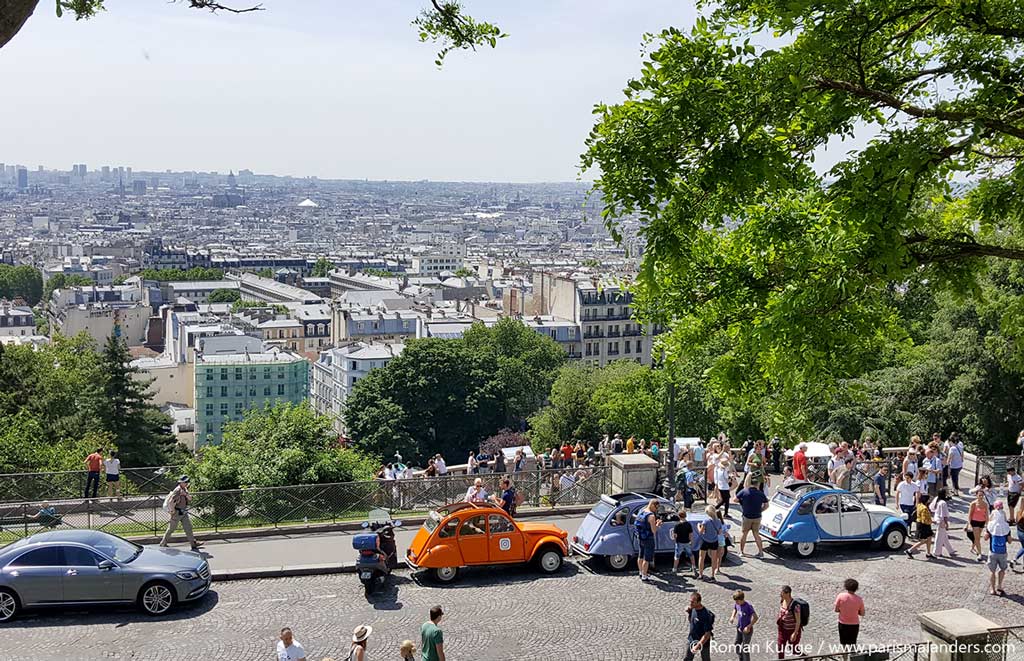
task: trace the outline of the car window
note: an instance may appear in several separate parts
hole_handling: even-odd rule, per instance
[[[58,546],[48,546],[30,551],[20,556],[8,565],[11,566],[36,567],[59,566],[62,564]]]
[[[506,517],[494,514],[489,516],[489,527],[491,535],[495,534],[513,532],[515,528],[514,524]]]
[[[820,498],[814,512],[818,515],[839,513],[838,505],[836,495],[827,495]]]
[[[449,538],[455,536],[459,521],[456,517],[448,521],[438,534],[439,538]]]
[[[842,513],[864,512],[864,508],[859,499],[852,495],[848,494],[843,494],[841,498]]]
[[[784,509],[788,509],[794,504],[795,500],[793,496],[780,490],[776,492],[772,499],[772,503],[778,505]]]
[[[460,536],[469,536],[486,535],[486,515],[477,515],[469,518],[464,521],[460,529]]]
[[[620,526],[625,524],[627,519],[628,513],[628,508],[623,507],[616,511],[614,515],[609,519],[609,524],[612,526]]]
[[[657,515],[664,521],[679,521],[679,516],[677,510],[672,506],[666,503],[659,503]]]
[[[802,501],[797,511],[798,515],[805,515],[810,514],[813,510],[814,506],[816,502],[816,498],[809,498],[803,501]]]
[[[95,549],[119,562],[128,563],[135,559],[142,552],[142,547],[136,544],[112,535],[97,532],[95,538],[88,543]]]
[[[63,546],[64,560],[63,564],[67,566],[96,567],[101,559],[90,550],[74,546]]]

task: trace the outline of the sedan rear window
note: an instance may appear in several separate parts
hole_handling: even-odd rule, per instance
[[[58,547],[54,546],[49,546],[33,550],[23,554],[10,563],[9,566],[28,567],[39,567],[62,566],[62,559]]]

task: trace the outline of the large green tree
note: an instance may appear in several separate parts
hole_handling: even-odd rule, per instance
[[[0,263],[0,298],[10,300],[21,297],[31,306],[35,305],[41,300],[43,293],[43,285],[41,273],[33,267],[28,265],[14,266]]]
[[[233,303],[238,301],[242,298],[238,289],[218,289],[211,292],[207,300],[210,303]]]
[[[928,1],[914,3],[729,0],[698,5],[709,12],[689,33],[672,28],[653,38],[639,76],[627,84],[624,102],[597,107],[598,121],[588,139],[582,165],[598,168],[606,222],[617,232],[620,218],[639,216],[646,244],[638,287],[638,310],[646,319],[672,325],[670,350],[683,355],[712,341],[728,345],[707,372],[712,386],[732,402],[769,402],[774,412],[766,417],[806,432],[812,427],[805,411],[835,395],[838,381],[881,367],[893,344],[908,341],[891,294],[913,278],[926,278],[932,290],[964,293],[976,290],[979,276],[992,261],[1024,259],[1020,241],[1024,208],[1024,59],[1024,4],[1010,0]],[[853,149],[824,173],[813,168],[815,156],[846,152],[841,141],[861,130],[872,136],[867,146]]]
[[[327,277],[329,274],[335,267],[334,263],[326,257],[319,257],[315,263],[311,271],[311,277]]]

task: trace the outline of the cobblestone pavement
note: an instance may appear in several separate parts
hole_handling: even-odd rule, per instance
[[[355,575],[343,575],[222,583],[201,603],[177,611],[165,619],[150,619],[128,608],[85,612],[63,611],[32,614],[0,628],[0,659],[34,660],[77,659],[212,659],[223,660],[272,659],[276,630],[290,625],[313,661],[327,657],[346,658],[351,630],[358,624],[373,624],[369,659],[396,659],[399,643],[407,637],[418,642],[418,631],[430,607],[440,603],[448,614],[443,624],[449,660],[508,659],[663,660],[681,658],[685,639],[684,612],[694,580],[660,573],[650,585],[641,583],[634,572],[612,573],[589,561],[571,561],[554,577],[542,577],[527,567],[467,571],[452,587],[442,587],[402,570],[392,578],[392,587],[367,599]],[[819,644],[837,643],[832,603],[844,577],[859,579],[867,611],[860,642],[880,644],[918,640],[917,612],[966,606],[1004,626],[1024,623],[1024,576],[1010,573],[1005,584],[1010,595],[1004,599],[987,595],[987,571],[970,557],[961,531],[956,533],[960,560],[926,561],[857,546],[824,550],[809,562],[784,549],[764,560],[733,560],[717,581],[696,584],[717,619],[718,640],[725,644],[733,635],[727,622],[733,589],[744,589],[763,618],[755,632],[755,643],[774,638],[778,589],[786,583],[811,603],[811,621],[803,639],[817,652]],[[732,653],[720,652],[714,658],[736,658]],[[769,658],[763,650],[754,658]]]

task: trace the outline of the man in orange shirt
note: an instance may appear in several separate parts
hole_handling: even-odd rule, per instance
[[[802,481],[806,481],[807,477],[806,473],[807,469],[807,460],[806,455],[807,445],[804,443],[800,443],[797,450],[794,454],[793,459],[793,476],[795,480]]]
[[[565,441],[561,449],[561,452],[563,456],[564,467],[572,467],[573,463],[573,446],[569,441]]]
[[[100,473],[103,462],[103,454],[104,450],[98,447],[95,452],[87,456],[84,463],[86,464],[88,472],[84,494],[84,498],[96,498],[100,479]],[[90,494],[90,486],[91,488],[91,497]]]

